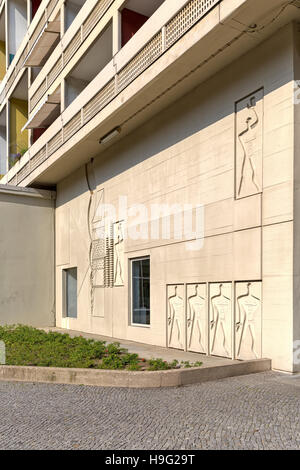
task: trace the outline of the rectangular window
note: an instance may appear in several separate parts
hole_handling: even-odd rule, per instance
[[[64,287],[65,309],[65,316],[71,318],[77,318],[77,268],[72,268],[63,270],[64,276]]]
[[[131,260],[131,298],[132,320],[132,324],[143,325],[150,325],[150,257],[147,257],[139,259]]]

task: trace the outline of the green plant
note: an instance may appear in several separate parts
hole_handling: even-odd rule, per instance
[[[155,358],[157,359],[153,359],[149,360],[149,370],[153,371],[160,370],[167,370],[172,368],[170,363],[159,358]]]
[[[87,339],[81,336],[71,337],[67,334],[63,334],[58,332],[47,332],[32,327],[21,325],[14,325],[10,326],[0,326],[0,340],[4,341],[6,346],[6,361],[7,365],[28,366],[61,367],[82,368],[90,368],[138,371],[142,369],[151,371],[172,369],[180,367],[198,367],[203,363],[199,362],[192,364],[188,361],[184,361],[179,365],[178,361],[167,362],[160,358],[152,359],[148,361],[140,357],[136,354],[129,353],[128,350],[120,347],[120,343],[115,342],[107,344],[106,342]]]
[[[203,363],[199,361],[198,361],[194,363],[190,363],[190,361],[181,361],[181,365],[184,369],[185,368],[200,367]]]

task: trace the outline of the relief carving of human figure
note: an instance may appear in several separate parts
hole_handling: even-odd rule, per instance
[[[184,349],[183,340],[183,332],[184,310],[184,301],[178,294],[178,286],[175,286],[175,291],[174,295],[170,296],[168,300],[169,306],[168,313],[169,335],[169,344],[171,344],[173,337],[176,328],[177,332],[177,340],[180,348]]]
[[[198,341],[202,351],[205,351],[204,336],[205,332],[204,331],[205,325],[203,325],[203,316],[204,318],[203,312],[205,312],[206,304],[206,299],[199,294],[199,285],[195,285],[195,294],[189,297],[188,302],[189,309],[187,321],[189,332],[188,346],[190,349],[194,333],[197,332],[198,336]]]
[[[241,331],[239,342],[238,341],[237,358],[240,354],[243,340],[249,330],[251,337],[251,351],[256,358],[259,357],[255,349],[255,343],[256,339],[255,332],[255,315],[260,307],[261,302],[259,298],[255,296],[251,293],[251,289],[252,283],[247,283],[247,293],[238,297],[237,301],[238,307],[238,313],[236,325],[236,330],[237,332]]]
[[[114,249],[115,261],[115,265],[114,284],[119,285],[123,285],[124,283],[123,272],[123,244],[124,240],[123,227],[122,222],[120,222],[116,224],[116,232],[114,238]]]
[[[257,176],[257,172],[254,159],[255,149],[255,145],[257,138],[257,130],[259,122],[259,118],[256,109],[256,100],[253,96],[247,104],[247,116],[244,123],[242,131],[238,135],[239,140],[241,145],[243,149],[243,157],[239,179],[238,194],[240,196],[244,187],[247,175],[247,171],[246,167],[249,163],[251,171],[251,184],[258,193],[260,191],[260,187]]]
[[[223,294],[224,288],[223,284],[219,284],[219,294],[212,297],[211,301],[212,307],[212,313],[211,317],[210,326],[213,331],[212,341],[211,346],[211,351],[213,354],[215,347],[216,343],[216,339],[218,331],[221,330],[222,340],[222,345],[225,352],[227,356],[230,356],[226,334],[226,322],[231,312],[231,301],[228,297]]]

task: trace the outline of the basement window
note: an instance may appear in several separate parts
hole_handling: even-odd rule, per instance
[[[77,268],[71,268],[63,270],[63,275],[64,297],[64,309],[65,317],[73,318],[77,318]]]
[[[131,260],[131,321],[132,325],[139,325],[150,326],[150,256],[142,258]]]

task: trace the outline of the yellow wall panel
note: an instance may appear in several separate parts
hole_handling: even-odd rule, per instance
[[[0,42],[0,80],[3,80],[4,77],[6,72],[6,64],[5,47],[5,42],[1,41]]]
[[[23,100],[15,99],[11,99],[10,102],[10,155],[19,154],[23,155],[28,148],[28,131],[26,130],[22,132],[21,131],[23,127],[26,123],[28,118],[28,102]]]

